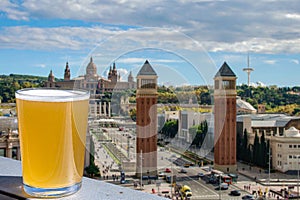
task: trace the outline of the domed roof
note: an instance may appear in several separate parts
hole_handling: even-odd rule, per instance
[[[87,66],[87,70],[96,70],[97,68],[95,64],[94,62],[93,64],[93,60],[91,56],[89,64]]]
[[[287,130],[285,130],[285,136],[288,137],[300,137],[299,130],[294,127],[291,127]]]
[[[237,108],[248,110],[252,112],[256,112],[256,109],[249,103],[243,100],[239,97],[238,98],[237,96],[236,101]]]

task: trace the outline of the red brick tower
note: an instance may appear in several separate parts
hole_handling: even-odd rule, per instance
[[[136,173],[137,177],[153,175],[157,176],[157,110],[156,106],[157,102],[157,75],[147,60],[144,64],[137,75],[136,107],[136,146]]]
[[[214,126],[214,168],[224,172],[235,173],[237,168],[236,161],[236,81],[237,77],[225,61],[224,63],[217,73],[214,78]]]

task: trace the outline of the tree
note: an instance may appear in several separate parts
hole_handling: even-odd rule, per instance
[[[266,167],[268,162],[268,152],[266,143],[265,139],[265,135],[266,134],[262,133],[260,141],[260,163],[261,161],[260,166],[262,167]]]
[[[95,164],[94,159],[95,148],[94,143],[92,137],[90,139],[90,164],[89,166],[85,168],[85,170],[89,177],[93,178],[95,176],[100,176],[100,172],[99,167]]]
[[[93,178],[95,176],[100,176],[100,171],[98,166],[93,163],[91,163],[87,168],[86,166],[85,170],[89,177]]]
[[[167,120],[162,129],[161,132],[164,136],[166,138],[174,138],[176,135],[178,131],[178,120]]]
[[[136,121],[136,108],[134,108],[129,111],[130,118],[134,121]]]
[[[189,130],[189,134],[192,136],[190,137],[194,137],[194,138],[191,145],[196,145],[197,147],[201,147],[207,133],[208,129],[207,121],[206,120],[202,122],[201,121],[200,125],[196,125],[192,127]]]
[[[242,143],[241,154],[244,161],[249,162],[250,162],[250,158],[248,152],[249,154],[248,149],[248,136],[247,129],[244,130],[244,131]]]
[[[259,165],[259,160],[258,162],[259,158],[259,139],[257,133],[255,133],[255,136],[254,141],[252,154],[253,156],[252,155],[253,159],[253,163],[256,165]]]

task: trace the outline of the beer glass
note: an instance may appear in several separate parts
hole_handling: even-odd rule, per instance
[[[16,99],[20,144],[21,152],[23,183],[23,188],[25,192],[32,196],[39,197],[58,197],[68,195],[74,193],[80,189],[84,168],[85,143],[86,138],[88,114],[89,92],[82,90],[64,90],[40,88],[21,89],[15,93]]]

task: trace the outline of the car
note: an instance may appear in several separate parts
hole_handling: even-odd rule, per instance
[[[166,176],[164,172],[159,172],[158,177],[165,177]]]
[[[220,185],[216,187],[216,190],[221,190],[219,189],[223,190],[227,190],[229,187],[227,183],[221,183]]]
[[[171,170],[168,168],[166,168],[165,171],[167,173],[171,173]]]
[[[182,169],[178,172],[181,173],[187,173],[187,171],[185,169],[181,168]]]
[[[232,190],[229,194],[229,195],[236,196],[240,196],[241,194],[239,190]]]
[[[203,176],[204,178],[204,173],[198,173],[198,177],[202,178]]]
[[[185,163],[184,166],[185,168],[189,168],[190,166],[190,164],[189,163]]]
[[[127,182],[125,181],[127,180],[124,179],[120,180],[121,185],[122,184],[125,184]]]
[[[254,196],[252,195],[246,194],[248,195],[245,195],[241,198],[244,200],[255,200]]]

